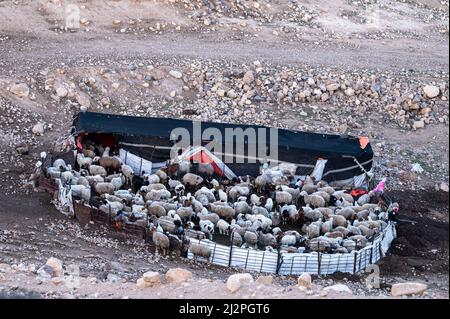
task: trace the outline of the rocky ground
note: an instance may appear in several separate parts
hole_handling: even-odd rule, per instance
[[[266,294],[289,297],[325,297],[321,288],[335,283],[346,283],[357,297],[386,297],[393,282],[420,281],[428,284],[429,292],[425,297],[448,298],[448,152],[449,146],[448,1],[429,0],[299,1],[73,1],[78,5],[80,29],[65,29],[68,2],[39,0],[31,3],[24,1],[0,1],[0,198],[3,204],[0,208],[0,282],[9,295],[11,290],[47,297],[115,297],[179,297],[170,289],[139,290],[135,281],[146,271],[166,272],[171,267],[186,267],[214,291],[214,296],[230,298],[224,283],[230,271],[173,259],[158,259],[146,245],[125,240],[95,224],[85,228],[56,214],[46,194],[34,194],[29,186],[29,179],[40,152],[62,147],[68,134],[73,113],[83,110],[144,116],[156,116],[260,124],[306,131],[370,136],[376,156],[376,174],[387,177],[389,190],[402,207],[403,221],[399,226],[399,237],[389,255],[380,265],[385,282],[380,290],[367,290],[363,276],[336,276],[313,279],[314,290],[301,291],[295,288],[297,278],[274,278],[275,285]],[[79,263],[84,286],[75,292],[65,290],[66,285],[36,280],[38,269],[52,256],[62,259],[64,265]],[[187,298],[197,290],[187,284],[179,286]],[[253,296],[245,287],[232,296]]]

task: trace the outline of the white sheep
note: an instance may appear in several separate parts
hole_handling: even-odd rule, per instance
[[[121,165],[121,170],[126,179],[126,182],[130,185],[132,181],[133,175],[134,177],[134,172],[132,168],[128,165],[124,164]]]
[[[53,168],[54,167],[62,172],[67,170],[67,166],[64,160],[62,159],[56,159],[53,164]]]
[[[104,167],[97,165],[90,165],[89,168],[89,173],[92,175],[99,175],[103,177],[106,177],[107,175],[106,169]]]
[[[115,189],[115,190],[119,190],[123,186],[125,182],[125,178],[123,176],[112,178],[110,183],[114,185]]]
[[[195,174],[189,173],[188,173],[184,175],[182,179],[184,185],[194,186],[198,186],[199,185],[203,182],[203,178],[200,176]]]
[[[234,203],[234,206],[236,214],[246,214],[251,212],[252,210],[248,204],[244,201],[238,201]]]
[[[87,202],[89,202],[91,197],[91,188],[90,186],[80,185],[72,185],[71,188],[70,187],[73,196],[80,198]]]
[[[230,224],[224,220],[222,219],[221,219],[217,222],[216,226],[219,230],[219,233],[222,235],[229,235],[230,229]]]
[[[207,213],[202,212],[202,213],[197,214],[197,217],[201,220],[208,220],[212,222],[212,223],[216,225],[219,222],[220,218],[216,213]]]
[[[281,245],[284,246],[293,246],[297,243],[297,239],[295,235],[284,235],[281,239]]]
[[[292,202],[292,195],[289,193],[285,191],[276,191],[275,194],[275,202],[280,205],[289,204]]]
[[[306,191],[302,191],[301,194],[303,197],[305,204],[314,207],[324,207],[326,203],[325,202],[324,198],[318,195],[309,195]]]
[[[213,240],[214,229],[214,225],[211,221],[205,220],[200,220],[199,225],[202,232],[203,232],[207,235],[210,240]]]
[[[227,220],[231,220],[230,221],[235,217],[235,211],[232,207],[226,206],[217,205],[213,204],[209,204],[209,209],[210,211],[215,213],[221,217]]]
[[[89,157],[85,157],[83,153],[78,153],[76,157],[77,161],[78,164],[80,168],[89,168],[89,167],[92,163],[93,159]]]
[[[248,247],[252,247],[256,249],[256,246],[258,241],[258,237],[256,233],[251,231],[246,231],[243,237],[245,242],[247,246]]]
[[[101,183],[95,183],[94,186],[96,192],[101,195],[107,193],[112,195],[113,193],[114,195],[115,188],[113,184],[105,182]]]
[[[155,184],[160,183],[160,179],[161,180],[159,176],[155,174],[145,174],[144,173],[143,178],[144,181],[149,183],[150,184]]]

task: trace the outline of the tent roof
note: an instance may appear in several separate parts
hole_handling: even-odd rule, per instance
[[[137,117],[108,114],[89,112],[81,112],[75,117],[73,125],[75,134],[86,132],[96,133],[115,134],[126,136],[149,137],[158,137],[164,139],[169,139],[172,129],[179,127],[185,128],[192,133],[192,121],[175,119],[161,118]],[[335,135],[311,133],[280,129],[278,131],[278,141],[279,147],[293,148],[297,151],[302,150],[315,153],[338,154],[346,156],[353,156],[358,157],[362,155],[372,157],[373,153],[369,143],[364,149],[362,149],[358,138],[347,137]],[[244,130],[248,128],[264,128],[269,129],[268,127],[253,125],[243,125],[222,123],[202,122],[202,130],[209,127],[218,129],[224,134],[226,128],[241,128]]]

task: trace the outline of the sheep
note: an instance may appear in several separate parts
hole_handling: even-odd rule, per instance
[[[159,224],[162,228],[163,230],[167,232],[172,233],[175,231],[176,227],[174,223],[174,219],[167,216],[162,216],[157,219]]]
[[[370,201],[373,193],[371,192],[369,192],[369,193],[361,195],[356,202],[359,206],[363,206],[364,204],[368,204]]]
[[[272,198],[268,198],[266,201],[266,204],[264,206],[267,210],[268,212],[272,212],[274,204]]]
[[[252,214],[258,215],[262,215],[268,218],[270,215],[268,211],[263,207],[255,206],[253,206],[252,210]]]
[[[67,170],[67,166],[64,160],[62,159],[56,159],[53,164],[53,167],[57,169],[62,172]]]
[[[237,201],[239,202],[234,203],[234,208],[236,213],[239,214],[246,214],[251,212],[252,210],[248,204],[244,201]]]
[[[314,222],[306,226],[306,231],[305,231],[308,237],[311,238],[319,237],[320,235],[321,227],[321,223]]]
[[[147,209],[149,214],[152,215],[159,217],[167,215],[167,212],[165,208],[158,203],[156,202],[154,202],[149,205],[147,205]]]
[[[241,246],[243,242],[243,238],[242,237],[237,231],[233,231],[231,234],[231,241],[232,245],[240,247]]]
[[[361,230],[361,234],[366,237],[370,237],[374,235],[375,233],[376,232],[372,229],[371,229],[365,225],[358,225],[357,227]]]
[[[155,174],[145,174],[144,173],[143,178],[144,181],[149,183],[150,184],[155,184],[160,183],[161,180],[159,176]]]
[[[264,247],[268,246],[275,247],[277,243],[275,236],[269,233],[265,234],[261,231],[259,231],[258,234],[258,242]]]
[[[281,228],[277,227],[276,227],[272,229],[272,233],[276,236],[278,236],[276,235],[282,232]]]
[[[347,221],[345,217],[340,215],[331,215],[330,218],[333,218],[333,227],[337,227],[339,226],[346,227],[347,225]]]
[[[121,170],[126,179],[126,182],[130,185],[131,185],[132,179],[134,175],[134,171],[133,170],[129,165],[123,164],[121,166]]]
[[[222,235],[229,235],[230,229],[230,224],[224,220],[222,219],[220,219],[217,223],[216,225],[219,230],[219,233]]]
[[[255,248],[256,248],[257,243],[258,241],[258,237],[256,233],[251,231],[246,231],[243,237],[245,242],[248,248],[249,246]]]
[[[122,167],[122,163],[120,159],[116,157],[104,156],[106,157],[102,157],[98,158],[97,162],[98,164],[99,165],[110,171],[117,173],[117,172],[121,171]]]
[[[114,192],[114,195],[128,202],[131,202],[133,200],[134,196],[134,194],[132,194],[131,189],[127,189],[129,190],[118,190]]]
[[[306,219],[313,222],[318,221],[323,219],[323,214],[318,210],[314,209],[314,210],[309,207],[302,207],[302,209],[304,213],[305,219]]]
[[[78,153],[76,157],[77,163],[80,169],[81,168],[89,168],[89,167],[92,163],[93,159],[89,157],[85,157],[82,153]]]
[[[284,191],[290,193],[292,197],[292,202],[296,203],[298,200],[300,196],[300,190],[295,188],[293,188],[283,185],[279,185],[278,187],[277,185],[277,190],[282,191]]]
[[[287,176],[281,175],[279,176],[273,176],[272,179],[272,184],[277,185],[275,186],[282,185],[286,185],[286,186],[290,184],[290,180]]]
[[[213,240],[214,229],[214,225],[211,221],[205,220],[200,220],[199,225],[201,229],[201,231],[205,233],[211,241],[212,240]]]
[[[193,210],[192,207],[181,207],[177,209],[177,213],[180,217],[182,219],[186,219],[184,218],[190,219],[193,214]]]
[[[178,186],[183,184],[178,180],[171,179],[170,177],[169,177],[167,182],[170,189],[173,190]],[[159,178],[156,174],[156,177],[158,177],[158,179],[157,183],[159,183],[160,179]],[[149,180],[150,185],[151,184]]]
[[[71,188],[72,195],[76,197],[80,198],[87,202],[89,202],[91,197],[91,188],[90,186],[82,185],[72,185]]]
[[[216,199],[214,194],[213,191],[205,187],[202,187],[202,188],[196,191],[194,195],[194,197],[198,200],[205,206],[212,202],[215,202]],[[201,198],[202,200],[199,199]]]
[[[228,189],[228,196],[234,203],[238,197],[243,196],[247,196],[250,194],[250,190],[248,186],[240,186],[236,185]]]
[[[223,206],[211,204],[208,205],[210,211],[215,213],[226,220],[230,220],[231,221],[235,216],[235,210],[231,207],[227,206]]]
[[[183,176],[182,181],[184,185],[188,185],[194,187],[199,185],[203,182],[203,178],[200,176],[195,174],[189,173],[188,173]]]
[[[220,218],[216,213],[211,213],[203,214],[205,213],[200,213],[196,215],[201,219],[199,220],[208,220],[212,222],[212,223],[216,225],[219,222]]]
[[[346,229],[348,230],[348,235],[361,235],[361,230],[357,227],[352,225],[348,225]]]
[[[338,199],[338,200],[342,200],[342,199],[349,203],[353,204],[354,202],[354,198],[349,194],[344,192],[346,191],[342,190],[340,191],[335,191],[332,195]]]
[[[285,191],[276,191],[275,194],[275,202],[280,205],[289,204],[292,202],[292,195],[289,193]]]
[[[192,229],[186,228],[185,231],[185,235],[188,237],[196,239],[201,240],[205,239],[205,234],[203,232]]]
[[[367,220],[369,216],[370,213],[369,210],[363,210],[357,213],[356,214],[357,218],[361,220]]]
[[[169,250],[170,244],[169,238],[164,234],[158,231],[153,230],[152,237],[152,239],[157,249],[157,252],[160,253],[162,252],[163,256],[166,256]]]
[[[361,248],[365,248],[368,242],[368,241],[366,237],[362,235],[355,235],[348,238],[352,240],[355,242],[356,242],[356,247]]]
[[[90,184],[87,178],[83,176],[79,176],[81,177],[78,177],[77,182],[78,185],[83,185],[87,187],[91,185]]]
[[[160,169],[155,172],[155,175],[159,177],[160,181],[166,181],[168,179],[168,175],[167,174],[164,170]]]
[[[97,165],[91,165],[89,168],[89,173],[92,175],[99,175],[103,177],[105,177],[107,176],[107,172],[105,168],[101,166]]]
[[[115,188],[113,184],[105,182],[101,183],[96,183],[94,184],[94,188],[97,193],[101,195],[107,193],[112,195],[113,193],[114,195]]]
[[[175,190],[175,194],[179,195],[177,196],[182,196],[184,194],[185,190],[185,186],[181,184],[176,186],[175,185],[174,192]]]
[[[281,215],[283,224],[287,224],[288,221],[292,222],[290,223],[295,223],[298,219],[298,211],[295,205],[284,205],[280,210]]]
[[[259,193],[264,189],[267,184],[271,182],[271,179],[269,175],[265,174],[261,175],[256,177],[254,182],[257,192]]]
[[[348,220],[350,220],[354,218],[355,214],[355,212],[352,207],[348,206],[338,210],[337,209],[335,213],[342,216]]]
[[[72,181],[74,178],[73,174],[69,171],[66,171],[61,173],[61,177],[60,177],[63,184],[69,185],[73,182]]]
[[[189,251],[194,255],[194,259],[198,258],[196,257],[201,257],[209,260],[209,259],[211,256],[212,252],[210,248],[206,246],[198,244],[192,243],[189,246]]]
[[[325,203],[329,203],[330,201],[331,194],[330,196],[327,192],[323,191],[317,191],[310,195],[316,195],[320,196],[324,199]]]
[[[341,233],[343,238],[348,236],[350,232],[348,228],[341,226],[339,226],[333,229],[335,230],[333,231],[337,231]]]
[[[318,186],[307,182],[304,183],[301,189],[302,192],[306,192],[307,194],[311,194],[317,191],[318,190]]]
[[[281,245],[284,246],[293,246],[297,243],[297,239],[295,235],[284,235],[281,239]]]
[[[93,150],[89,149],[83,149],[82,152],[85,157],[88,157],[94,159],[96,156],[95,152]]]
[[[305,204],[316,208],[317,207],[324,207],[326,203],[325,202],[324,198],[318,195],[309,195],[306,191],[302,191],[301,194],[303,197]]]
[[[315,251],[321,252],[328,251],[334,248],[338,248],[338,243],[331,238],[330,238],[322,236],[310,240],[307,245],[310,250]]]
[[[145,194],[145,198],[147,201],[150,200],[158,201],[161,200],[166,200],[170,198],[171,197],[171,193],[169,191],[162,189],[160,190],[152,190]]]
[[[154,183],[156,184],[151,184],[146,186],[146,191],[149,192],[153,190],[159,191],[162,190],[167,190],[166,186],[164,184],[158,183]]]
[[[122,176],[118,177],[116,177],[112,179],[111,179],[110,183],[114,185],[115,189],[115,190],[119,190],[124,184],[125,180],[126,179]]]
[[[271,212],[270,215],[271,221],[272,219],[272,224],[273,226],[277,226],[281,224],[282,220],[282,218],[281,213],[277,212]]]
[[[335,190],[334,188],[329,186],[324,186],[326,187],[319,187],[317,190],[317,191],[324,192],[328,193],[330,195],[334,195],[332,194],[336,191]]]
[[[198,166],[198,173],[202,175],[209,176],[213,176],[215,171],[213,165],[209,163],[199,163]]]
[[[325,222],[324,221],[321,225],[320,231],[321,235],[323,235],[332,231],[333,229],[333,217],[330,218],[330,219]]]

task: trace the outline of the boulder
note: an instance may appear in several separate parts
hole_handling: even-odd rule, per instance
[[[145,282],[151,286],[157,285],[161,283],[160,275],[158,272],[154,272],[151,271],[144,273],[142,278]]]
[[[312,279],[309,273],[303,273],[298,279],[298,283],[299,287],[303,287],[307,289],[311,289]]]
[[[413,282],[409,282],[405,283],[399,283],[392,285],[391,290],[391,295],[395,297],[411,295],[422,295],[427,289],[427,285],[425,284]]]
[[[52,257],[47,260],[46,265],[47,266],[52,270],[52,277],[58,277],[62,275],[63,274],[63,270],[62,261],[56,258]]]
[[[182,74],[180,71],[172,70],[169,73],[171,76],[177,79],[181,79],[183,75]]]
[[[432,85],[426,85],[423,89],[423,90],[425,94],[428,98],[434,98],[438,96],[440,92],[440,91],[439,87]]]
[[[270,285],[272,284],[274,279],[272,275],[271,277],[270,275],[268,276],[259,276],[256,281],[256,283],[266,285]]]
[[[248,273],[244,273],[240,274],[235,274],[230,276],[227,281],[226,285],[228,290],[232,293],[236,292],[240,289],[242,285],[251,283],[254,281],[252,276]]]
[[[68,91],[65,87],[61,86],[57,88],[55,92],[58,97],[63,98],[67,96],[68,92]]]
[[[341,284],[337,284],[335,285],[329,286],[324,288],[323,291],[327,293],[331,292],[341,294],[353,294],[351,290],[347,285]]]
[[[247,84],[251,84],[254,80],[255,79],[254,76],[253,71],[249,70],[251,71],[248,71],[244,74],[243,79],[244,83]]]
[[[34,125],[32,129],[32,133],[36,135],[42,135],[44,133],[45,129],[43,124],[41,123],[37,123],[39,124]]]
[[[30,90],[27,84],[25,83],[17,83],[19,84],[15,84],[10,87],[10,92],[20,97],[28,97],[30,92]]]
[[[187,281],[192,279],[193,277],[192,273],[189,271],[185,269],[179,268],[172,268],[174,269],[169,269],[165,275],[167,282],[172,283],[178,283]]]

